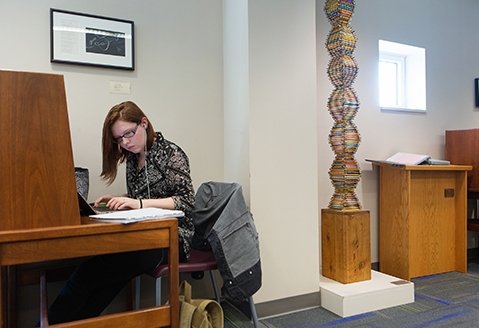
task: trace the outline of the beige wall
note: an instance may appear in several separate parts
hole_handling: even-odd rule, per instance
[[[120,173],[113,187],[108,189],[98,178],[101,168],[101,127],[107,111],[115,104],[128,99],[135,101],[150,117],[156,129],[164,132],[165,136],[181,145],[190,157],[193,178],[196,186],[204,180],[223,179],[223,104],[222,87],[223,83],[222,52],[222,0],[190,1],[153,1],[143,0],[139,2],[106,0],[102,1],[42,1],[24,0],[14,1],[0,0],[0,23],[3,29],[12,31],[3,35],[0,57],[0,69],[7,69],[59,73],[64,75],[65,80],[75,165],[90,168],[90,199],[106,192],[122,192],[124,188],[124,174]],[[50,63],[49,8],[55,8],[130,20],[135,22],[135,42],[136,68],[133,72],[113,69],[86,67]],[[109,81],[129,82],[131,86],[130,96],[109,93]]]

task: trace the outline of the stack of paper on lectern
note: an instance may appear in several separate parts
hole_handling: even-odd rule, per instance
[[[430,159],[430,156],[422,154],[418,154],[408,153],[399,152],[385,160],[387,162],[406,165],[415,165],[420,164]]]
[[[184,212],[177,210],[171,210],[156,208],[143,208],[141,209],[129,210],[106,213],[102,214],[90,215],[90,218],[96,221],[103,222],[128,223],[132,223],[152,219],[164,218],[179,217],[184,217]]]
[[[429,155],[408,153],[399,152],[384,160],[375,160],[367,159],[365,160],[374,163],[382,163],[389,164],[394,166],[417,165],[421,164],[436,165],[449,165],[451,161],[439,159],[432,159]]]

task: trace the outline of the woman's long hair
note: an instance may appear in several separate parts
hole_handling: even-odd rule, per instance
[[[118,165],[124,162],[129,152],[115,142],[111,129],[112,125],[119,120],[140,124],[143,118],[146,118],[148,122],[146,130],[147,136],[147,149],[150,149],[153,143],[155,136],[155,132],[151,123],[141,109],[132,101],[127,101],[116,105],[111,108],[106,117],[103,125],[102,146],[103,163],[102,168],[101,177],[109,185],[115,180],[118,169]]]

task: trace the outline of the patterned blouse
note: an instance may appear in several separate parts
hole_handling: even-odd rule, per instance
[[[172,197],[175,205],[175,209],[185,212],[185,218],[180,218],[178,222],[179,238],[179,245],[183,247],[183,252],[180,250],[187,258],[189,255],[191,240],[194,230],[192,215],[195,197],[190,175],[189,160],[185,152],[177,145],[165,139],[161,133],[157,132],[156,139],[151,148],[147,153],[144,167],[138,170],[138,158],[136,154],[129,154],[126,163],[126,176],[127,188],[129,197],[145,199],[150,198],[163,198]]]

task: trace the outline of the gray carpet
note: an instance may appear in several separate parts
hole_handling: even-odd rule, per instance
[[[406,328],[446,327],[479,327],[479,264],[471,261],[468,265],[468,273],[451,272],[413,279],[415,286],[415,302],[413,303],[345,318],[339,316],[322,308],[311,309],[291,314],[261,320],[262,327],[279,328],[285,327],[296,328],[345,327]],[[238,327],[234,322],[225,321],[225,328],[240,327],[251,327],[248,321],[242,321]]]

